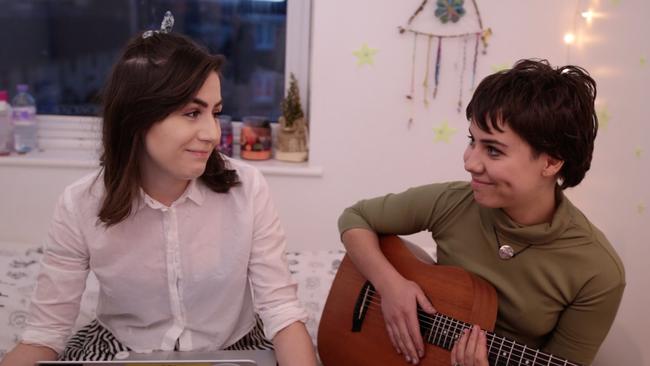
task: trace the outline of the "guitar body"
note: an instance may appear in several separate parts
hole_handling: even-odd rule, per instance
[[[396,352],[389,339],[381,311],[379,294],[369,295],[372,299],[362,315],[358,313],[360,293],[367,292],[367,280],[356,269],[350,259],[346,254],[339,268],[334,280],[323,311],[318,332],[318,351],[324,366],[406,365],[404,357]],[[427,264],[417,259],[397,236],[380,236],[380,245],[382,252],[402,276],[417,283],[427,295],[438,312],[470,324],[478,324],[485,330],[493,330],[496,319],[497,305],[497,297],[494,288],[484,280],[459,268],[447,266]],[[426,356],[421,360],[420,365],[434,366],[450,364],[450,351],[425,342]],[[353,330],[355,319],[357,329]]]

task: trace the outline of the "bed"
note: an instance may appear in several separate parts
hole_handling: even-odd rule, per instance
[[[39,268],[39,261],[42,255],[42,249],[38,246],[21,245],[9,243],[0,243],[0,359],[16,344],[25,325],[30,297],[34,287]],[[298,295],[308,312],[309,316],[306,326],[315,345],[318,324],[329,289],[344,253],[341,249],[331,251],[318,251],[288,252],[287,257],[290,271],[299,285]],[[82,299],[80,313],[75,325],[75,330],[91,321],[94,317],[94,311],[97,300],[97,284],[92,274],[88,279],[86,291]]]

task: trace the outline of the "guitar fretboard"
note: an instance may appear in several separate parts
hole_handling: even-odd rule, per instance
[[[490,365],[499,366],[509,366],[513,365],[520,366],[581,366],[565,359],[555,356],[549,354],[497,335],[491,332],[486,332],[488,351],[488,357]],[[461,337],[463,330],[467,329],[471,329],[471,325],[439,313],[432,315],[426,313],[418,308],[418,316],[421,332],[424,340],[429,343],[448,350],[451,350],[457,340]]]

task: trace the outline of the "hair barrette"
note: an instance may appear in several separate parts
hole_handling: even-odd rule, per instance
[[[151,36],[155,33],[170,33],[173,27],[174,23],[174,18],[171,12],[172,11],[167,11],[165,14],[161,24],[160,30],[148,30],[143,33],[142,38],[145,39]]]

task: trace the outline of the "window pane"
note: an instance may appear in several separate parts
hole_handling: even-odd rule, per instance
[[[263,115],[275,120],[281,114],[280,103],[284,90],[286,16],[287,0],[186,0],[182,1],[138,0],[0,0],[0,44],[6,46],[0,48],[0,89],[7,89],[13,96],[16,84],[27,83],[36,99],[39,114],[79,115],[96,115],[98,110],[97,97],[113,64],[126,41],[141,30],[159,29],[164,12],[170,9],[175,17],[174,31],[187,35],[207,47],[211,53],[221,53],[228,59],[223,71],[222,91],[224,99],[224,112],[238,119],[246,115]]]

